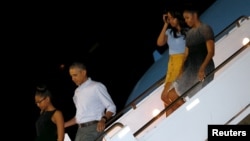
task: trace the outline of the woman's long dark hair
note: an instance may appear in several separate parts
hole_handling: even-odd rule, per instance
[[[172,17],[177,19],[180,25],[181,29],[180,33],[184,36],[184,38],[186,37],[186,33],[189,28],[186,23],[184,19],[181,11],[174,10],[170,10],[168,11],[172,16]],[[174,38],[178,38],[179,36],[177,34],[178,30],[177,32],[177,29],[170,26],[171,32],[173,32]]]

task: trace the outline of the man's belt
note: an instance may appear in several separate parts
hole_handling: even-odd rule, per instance
[[[100,121],[95,120],[93,121],[86,122],[84,123],[80,123],[79,126],[80,128],[85,127],[92,126],[90,125],[96,124]]]

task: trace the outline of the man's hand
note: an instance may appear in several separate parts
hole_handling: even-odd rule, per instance
[[[97,131],[100,132],[104,131],[106,125],[105,122],[106,122],[105,119],[102,119],[98,122],[97,127]]]

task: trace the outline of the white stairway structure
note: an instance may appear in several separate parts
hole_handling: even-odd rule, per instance
[[[163,141],[167,140],[174,141],[181,141],[185,140],[190,141],[203,141],[207,140],[208,125],[215,124],[225,125],[226,124],[238,124],[243,119],[250,114],[250,41],[250,16],[241,16],[224,30],[216,37],[214,62],[215,61],[216,68],[214,72],[215,76],[213,81],[193,96],[189,97],[188,92],[183,95],[187,100],[184,104],[168,117],[165,116],[165,108],[160,98],[160,96],[164,86],[164,78],[161,80],[147,92],[143,94],[147,96],[140,96],[129,105],[120,113],[110,121],[110,123],[102,137],[104,141]]]

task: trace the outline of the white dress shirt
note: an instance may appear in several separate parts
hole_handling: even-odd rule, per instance
[[[116,111],[116,107],[108,92],[106,87],[101,83],[96,81],[91,80],[91,78],[87,78],[89,79],[83,83],[76,88],[73,98],[74,103],[76,107],[76,113],[75,118],[76,116],[76,121],[78,124],[90,121],[96,120],[100,120],[103,115],[105,115],[105,108],[107,112],[108,111],[115,113],[112,115],[115,115]]]

